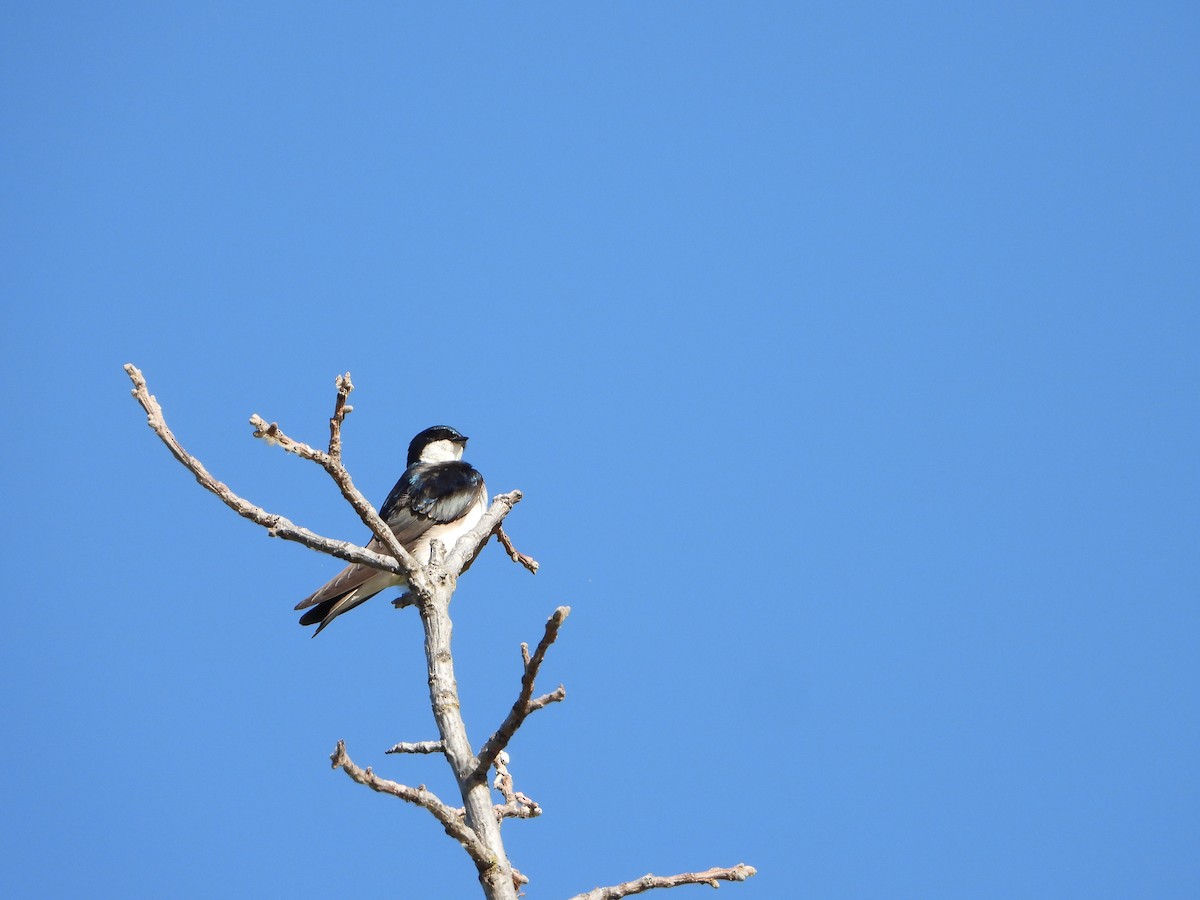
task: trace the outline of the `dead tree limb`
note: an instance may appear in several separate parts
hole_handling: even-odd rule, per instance
[[[149,391],[142,373],[131,363],[124,367],[135,387],[131,393],[147,413],[147,424],[159,437],[178,461],[193,474],[199,484],[214,494],[223,502],[240,515],[264,527],[269,536],[296,542],[315,550],[331,555],[349,562],[360,563],[398,575],[407,575],[408,570],[395,559],[346,541],[339,541],[324,537],[297,525],[281,515],[270,513],[234,493],[228,486],[211,475],[200,461],[186,451],[166,424],[162,410],[157,400]]]
[[[257,414],[253,414],[249,420],[254,429],[253,436],[318,464],[328,473],[343,495],[383,547],[403,566],[413,593],[422,594],[427,590],[421,564],[404,548],[371,504],[356,487],[341,461],[341,425],[348,410],[346,400],[353,387],[348,373],[337,378],[338,393],[334,413],[330,420],[330,440],[328,453],[288,437],[275,422],[268,423]]]
[[[516,549],[511,540],[502,527],[497,527],[495,532],[498,539],[512,560],[521,564],[532,573],[536,574],[539,567],[539,563],[531,557],[527,556]]]
[[[552,615],[534,652],[521,644],[523,670],[519,695],[508,715],[475,756],[467,735],[454,672],[449,604],[459,578],[494,534],[512,560],[536,573],[538,562],[517,550],[502,527],[505,517],[522,498],[520,490],[497,495],[475,528],[449,549],[434,541],[428,566],[409,555],[351,479],[342,462],[342,425],[353,408],[347,401],[353,388],[349,373],[339,376],[327,451],[290,438],[277,424],[253,415],[254,436],[319,464],[330,476],[386,553],[321,536],[242,498],[215,477],[181,445],[167,425],[160,404],[149,391],[142,373],[131,363],[124,367],[133,384],[132,394],[147,414],[147,424],[198,482],[238,514],[266,528],[268,535],[292,541],[341,559],[405,577],[410,590],[394,604],[398,607],[416,606],[422,619],[431,705],[440,739],[397,743],[387,753],[442,753],[447,759],[464,804],[461,808],[451,807],[423,786],[413,787],[375,775],[372,769],[356,766],[340,740],[330,760],[357,783],[426,809],[465,850],[476,867],[487,900],[517,900],[519,888],[529,880],[512,866],[507,857],[499,829],[507,818],[534,818],[543,812],[537,803],[514,789],[506,748],[530,713],[566,698],[564,686],[534,698],[535,681],[546,656],[570,610],[562,605]],[[571,900],[614,900],[651,889],[744,880],[756,871],[747,865],[663,877],[654,875],[579,895]],[[491,786],[486,775],[493,766],[498,774]],[[493,789],[499,792],[504,803],[494,803]]]
[[[497,775],[493,785],[501,794],[506,803],[496,805],[495,810],[498,818],[533,818],[541,815],[542,811],[539,805],[521,792],[515,790],[512,776],[508,769],[509,755],[502,751],[498,755],[494,765]]]
[[[713,868],[702,872],[686,873],[670,876],[657,876],[648,874],[639,879],[608,887],[598,888],[574,896],[569,900],[615,900],[654,889],[667,888],[691,884],[706,884],[715,888],[719,887],[719,881],[744,881],[756,874],[756,869],[743,863],[730,868]]]
[[[556,640],[559,629],[570,612],[570,607],[558,607],[546,624],[544,634],[533,655],[529,657],[527,644],[522,645],[524,668],[519,696],[506,718],[481,749],[477,765],[477,772],[485,774],[495,761],[499,753],[505,749],[508,743],[529,714],[553,702],[565,699],[565,688],[561,685],[553,694],[549,694],[532,701],[536,677],[550,645]]]
[[[415,788],[376,776],[370,767],[363,769],[354,764],[347,754],[344,741],[338,741],[336,749],[330,757],[333,769],[341,768],[353,780],[377,792],[391,795],[428,810],[443,826],[447,834],[459,842],[478,865],[486,867],[491,864],[492,853],[472,829],[464,824],[461,812],[450,807],[422,786]]]

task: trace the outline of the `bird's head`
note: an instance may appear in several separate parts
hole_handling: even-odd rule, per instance
[[[435,426],[426,429],[415,436],[410,444],[406,465],[410,466],[419,461],[425,463],[443,462],[461,459],[468,439],[454,428],[447,426]]]

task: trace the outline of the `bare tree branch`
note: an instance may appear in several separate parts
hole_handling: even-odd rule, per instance
[[[342,462],[341,427],[353,408],[347,401],[353,389],[349,373],[339,376],[327,453],[292,439],[276,425],[252,415],[255,436],[322,465],[390,556],[347,542],[328,539],[249,503],[212,476],[198,460],[185,451],[166,424],[162,410],[136,366],[124,366],[134,386],[132,393],[146,412],[148,425],[198,482],[238,514],[266,528],[270,534],[345,560],[406,577],[411,591],[393,602],[398,606],[417,605],[423,623],[431,705],[441,739],[395,744],[387,753],[443,753],[451,766],[465,806],[452,808],[422,786],[415,788],[383,778],[352,763],[341,740],[331,758],[333,768],[342,768],[351,779],[376,791],[395,796],[428,810],[466,850],[478,869],[480,883],[488,900],[517,900],[519,888],[529,880],[510,865],[499,830],[507,818],[531,818],[542,814],[539,804],[515,789],[505,748],[530,713],[565,698],[564,686],[534,699],[535,680],[546,655],[570,609],[560,606],[546,623],[544,635],[532,655],[527,644],[521,644],[523,671],[519,696],[504,721],[475,757],[468,739],[460,707],[450,643],[452,626],[448,610],[458,576],[468,568],[494,533],[512,560],[536,573],[538,562],[516,550],[501,524],[522,495],[520,491],[497,495],[475,528],[449,549],[434,541],[428,568],[405,551],[374,508],[356,488]],[[720,881],[742,881],[756,873],[753,867],[743,865],[664,877],[655,875],[577,895],[573,900],[614,900],[653,889],[692,884],[719,886]],[[493,764],[498,774],[493,785],[505,801],[496,804],[486,774]]]
[[[561,702],[565,700],[566,694],[565,687],[561,684],[553,691],[543,695],[530,701],[528,705],[528,714],[537,711],[554,702]]]
[[[447,759],[458,784],[464,803],[465,822],[492,852],[490,865],[479,868],[479,880],[489,900],[516,900],[519,884],[506,853],[500,832],[501,821],[496,816],[491,789],[486,780],[486,769],[479,775],[461,711],[451,645],[452,625],[448,610],[454,587],[454,578],[434,578],[430,598],[418,604],[425,635],[424,646],[429,675],[429,696]]]
[[[516,550],[511,539],[506,533],[503,528],[498,526],[496,530],[496,536],[512,560],[519,563],[535,575],[538,570],[540,564],[532,558]]]
[[[516,490],[508,493],[495,495],[489,508],[482,518],[470,532],[461,536],[449,553],[444,564],[445,569],[456,577],[467,570],[489,539],[501,526],[504,519],[515,505],[523,498],[522,491]],[[533,567],[532,571],[537,569],[537,562],[531,560]]]
[[[294,440],[283,432],[275,422],[268,423],[257,414],[253,414],[249,420],[255,429],[253,436],[318,464],[330,475],[343,495],[375,537],[391,555],[399,561],[415,593],[426,593],[428,589],[422,567],[423,563],[416,560],[402,545],[369,501],[354,485],[348,472],[340,461],[340,421],[336,410],[331,422],[331,447],[336,436],[338,447],[338,458],[305,443]],[[343,403],[343,385],[339,384],[338,402]],[[344,406],[341,411],[344,417]]]
[[[718,889],[720,881],[741,882],[756,874],[756,868],[743,864],[728,868],[712,868],[702,872],[686,873],[670,876],[658,876],[648,874],[639,879],[608,887],[598,887],[590,891],[576,895],[569,900],[615,900],[650,890],[692,884],[705,884]]]
[[[281,515],[270,513],[242,498],[208,472],[201,462],[184,449],[167,425],[161,407],[155,397],[151,395],[141,371],[131,364],[126,364],[124,368],[134,385],[132,395],[147,413],[147,424],[159,437],[177,460],[191,472],[201,486],[213,493],[223,502],[241,516],[266,528],[269,536],[300,543],[310,548],[350,562],[363,564],[398,575],[407,575],[407,570],[396,560],[349,542],[330,539],[295,524]]]
[[[334,412],[330,420],[330,429],[329,456],[340,463],[341,459],[341,427],[346,415],[353,411],[353,407],[347,404],[348,397],[353,389],[349,371],[343,375],[338,376],[335,383],[338,389]]]
[[[492,854],[473,829],[463,823],[461,812],[450,807],[422,786],[415,788],[375,776],[370,768],[362,769],[351,761],[346,751],[344,741],[338,741],[336,749],[330,757],[333,769],[342,768],[351,779],[378,792],[392,795],[426,809],[442,824],[446,832],[463,846],[479,867],[491,866]]]
[[[542,810],[536,802],[522,793],[514,790],[512,776],[507,767],[509,756],[507,752],[501,751],[496,758],[495,767],[497,774],[494,784],[505,800],[505,804],[496,804],[495,811],[498,819],[511,818],[532,818],[542,815]]]
[[[172,453],[194,476],[198,482],[240,515],[265,527],[271,536],[293,541],[350,562],[361,563],[380,570],[409,577],[410,585],[420,586],[419,594],[428,591],[422,565],[402,546],[371,504],[356,487],[341,461],[341,424],[353,407],[346,402],[353,387],[348,373],[337,378],[338,393],[330,423],[330,451],[325,452],[290,437],[275,423],[268,423],[256,413],[250,417],[254,436],[322,466],[330,475],[362,520],[395,560],[349,542],[329,539],[296,525],[281,515],[270,513],[242,498],[209,473],[200,461],[185,450],[166,424],[162,408],[149,390],[142,372],[131,363],[123,366],[134,386],[131,393],[147,413],[147,423]],[[497,495],[475,529],[461,537],[447,557],[444,567],[455,577],[466,569],[522,496],[520,490]],[[533,571],[538,567],[536,561],[512,549],[511,542],[505,534],[504,543],[512,558]]]
[[[558,607],[546,623],[544,634],[533,655],[527,658],[527,646],[523,645],[522,656],[526,660],[521,681],[522,687],[517,700],[503,723],[484,745],[480,752],[476,768],[477,775],[485,773],[492,765],[529,714],[534,710],[531,701],[537,674],[549,647],[556,639],[561,625],[570,612],[570,607]],[[551,702],[565,698],[565,690],[561,685],[554,694],[539,698],[539,709]]]
[[[384,752],[387,754],[421,754],[444,753],[445,749],[443,741],[431,741],[411,742],[399,742]]]
[[[539,817],[543,811],[537,803],[519,792],[517,792],[516,796],[503,804],[496,804],[494,808],[497,819],[518,818],[525,819]]]

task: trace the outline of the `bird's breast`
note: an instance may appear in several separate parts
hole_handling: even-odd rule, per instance
[[[452,522],[433,526],[425,532],[410,550],[422,567],[430,562],[431,543],[434,539],[441,541],[447,552],[452,551],[458,539],[473,529],[480,521],[487,507],[488,502],[486,488],[480,491],[479,498],[462,517]]]

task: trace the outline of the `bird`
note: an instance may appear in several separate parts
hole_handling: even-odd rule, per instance
[[[452,427],[440,425],[428,428],[417,434],[410,443],[405,470],[378,512],[403,547],[422,565],[429,563],[432,540],[437,539],[449,550],[462,535],[470,531],[482,517],[488,500],[483,476],[462,458],[468,438]],[[352,564],[295,606],[296,610],[307,609],[299,621],[302,626],[318,624],[314,638],[335,618],[390,587],[408,585],[405,577],[359,564]],[[377,538],[372,538],[366,549],[386,554],[386,550]]]

